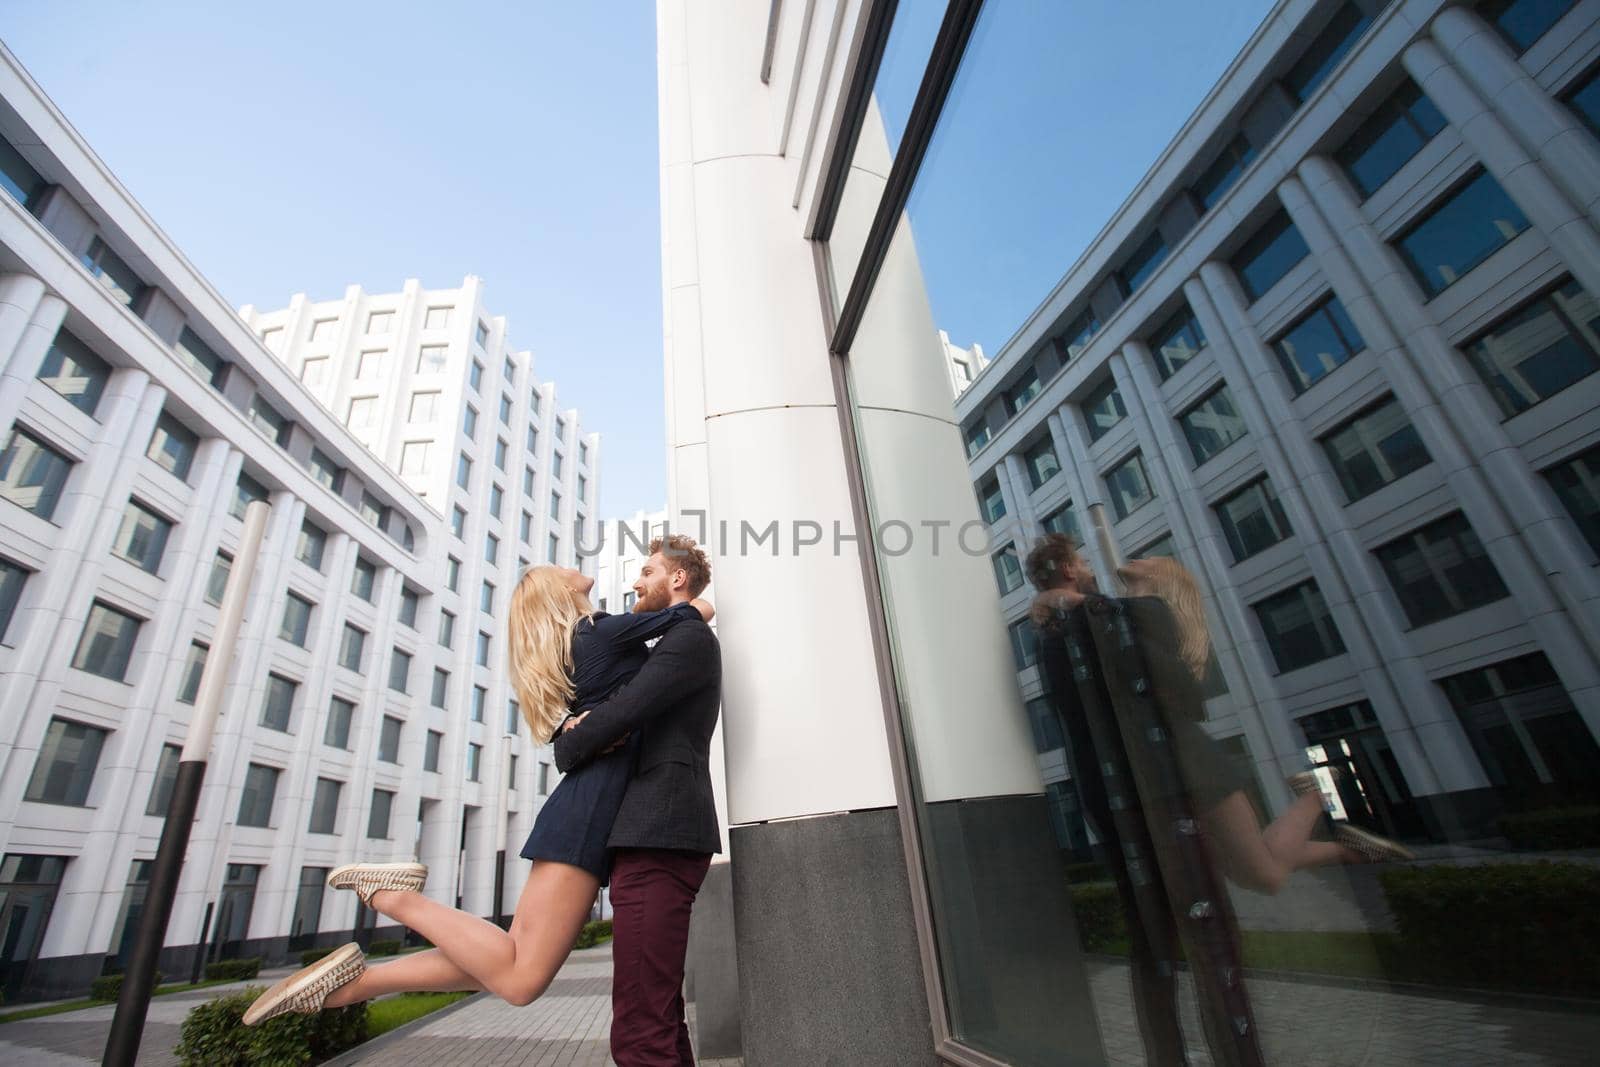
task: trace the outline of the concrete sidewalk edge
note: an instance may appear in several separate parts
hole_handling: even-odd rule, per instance
[[[367,1056],[410,1037],[412,1033],[428,1023],[437,1021],[492,994],[480,991],[397,1027],[377,1037],[364,1042],[332,1059],[323,1062],[323,1067],[345,1067],[359,1062]]]

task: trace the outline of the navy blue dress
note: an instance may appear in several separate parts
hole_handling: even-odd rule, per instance
[[[520,855],[526,859],[556,861],[585,869],[608,885],[611,856],[606,844],[635,764],[639,738],[632,737],[620,748],[566,774],[545,802]],[[697,610],[686,602],[660,611],[614,615],[599,612],[578,622],[572,638],[574,696],[571,706],[574,712],[595,708],[635,676],[649,655],[645,642],[662,635],[680,620],[701,618]]]

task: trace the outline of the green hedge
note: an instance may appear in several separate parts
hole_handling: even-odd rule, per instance
[[[1127,937],[1126,921],[1118,893],[1114,885],[1073,885],[1069,889],[1073,911],[1077,924],[1080,940],[1085,951],[1098,951]]]
[[[1496,830],[1508,839],[1515,848],[1531,850],[1564,850],[1600,846],[1600,807],[1555,808],[1502,816],[1496,822]]]
[[[1460,867],[1434,866],[1385,871],[1379,876],[1398,927],[1400,951],[1394,970],[1409,972],[1426,981],[1574,993],[1600,992],[1600,971],[1593,962],[1600,957],[1600,869],[1576,864],[1541,862]]]
[[[247,980],[255,978],[259,973],[262,961],[260,957],[223,960],[208,963],[205,968],[205,977],[209,980]]]
[[[580,932],[575,944],[575,949],[584,949],[589,948],[608,940],[613,936],[612,920],[601,920],[587,923]]]
[[[207,1002],[191,1010],[183,1023],[176,1053],[183,1067],[297,1067],[326,1060],[367,1040],[367,1004],[359,1004],[309,1015],[291,1014],[279,1016],[255,1027],[244,1027],[241,1015],[264,990],[253,988]]]
[[[1066,865],[1067,881],[1071,884],[1106,882],[1111,880],[1111,874],[1104,864],[1097,862],[1086,862]]]
[[[124,976],[123,974],[100,976],[91,982],[89,996],[90,1000],[105,1001],[115,1001],[119,999]],[[155,975],[152,988],[160,987],[164,976],[158,971]]]
[[[335,946],[306,949],[299,954],[299,962],[301,967],[307,966],[325,957],[334,951]]]
[[[402,947],[402,942],[397,939],[378,939],[371,942],[365,954],[369,957],[393,956],[398,954]]]

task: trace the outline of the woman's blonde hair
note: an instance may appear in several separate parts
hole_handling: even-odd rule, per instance
[[[1178,630],[1178,654],[1197,679],[1203,679],[1208,671],[1210,650],[1208,630],[1199,586],[1192,574],[1177,561],[1168,557],[1154,557],[1146,560],[1149,569],[1144,578],[1150,595],[1158,597],[1166,603],[1171,611]]]
[[[594,610],[586,597],[573,590],[562,570],[548,565],[527,569],[512,592],[508,625],[508,654],[512,683],[535,742],[540,745],[548,744],[567,714],[574,694],[572,644],[573,629],[580,619],[593,616]]]

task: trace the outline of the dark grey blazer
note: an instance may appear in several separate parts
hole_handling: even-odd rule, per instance
[[[554,742],[555,766],[564,773],[589,761],[624,734],[641,731],[638,769],[629,783],[607,844],[614,848],[648,848],[720,853],[721,843],[709,771],[709,751],[720,708],[720,647],[710,627],[696,619],[679,622],[661,638],[636,676],[572,730],[558,734]]]

